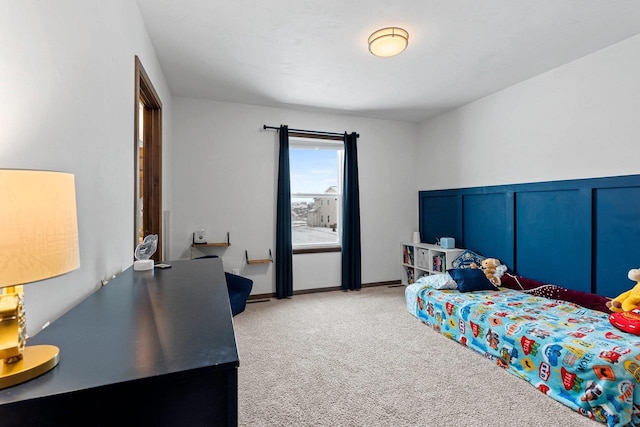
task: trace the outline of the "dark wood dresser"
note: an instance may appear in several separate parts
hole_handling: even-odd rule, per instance
[[[0,391],[0,426],[60,426],[75,425],[98,426],[136,425],[145,426],[237,426],[237,371],[239,362],[224,272],[220,259],[170,261],[172,268],[138,272],[129,268],[29,340],[27,344],[51,344],[60,347],[60,363],[51,371],[31,381]]]

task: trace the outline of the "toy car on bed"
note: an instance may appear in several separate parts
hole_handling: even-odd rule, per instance
[[[640,425],[640,337],[618,330],[609,322],[606,298],[531,281],[518,276],[504,275],[500,288],[480,286],[473,282],[485,278],[481,272],[465,274],[463,278],[457,277],[457,269],[444,274],[424,277],[406,288],[405,294],[408,311],[423,322],[444,335],[479,353],[516,376],[526,380],[547,395],[588,417],[611,426]]]

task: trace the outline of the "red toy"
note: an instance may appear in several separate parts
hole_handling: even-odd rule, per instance
[[[616,312],[609,315],[609,320],[612,325],[623,331],[631,333],[636,335],[640,335],[640,309],[633,309],[633,310],[621,312]]]

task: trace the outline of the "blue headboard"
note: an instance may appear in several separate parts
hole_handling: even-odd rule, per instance
[[[516,274],[547,283],[552,283],[572,289],[613,297],[631,288],[635,284],[627,278],[628,269],[640,267],[640,175],[612,177],[426,191],[419,191],[419,228],[423,242],[433,243],[440,237],[455,237],[457,247],[470,249],[485,256],[498,258]]]

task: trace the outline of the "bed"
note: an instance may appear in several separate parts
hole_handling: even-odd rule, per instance
[[[445,289],[432,275],[431,279],[422,278],[404,290],[408,312],[441,334],[479,353],[508,372],[527,381],[543,393],[590,418],[610,426],[640,426],[640,346],[640,337],[619,330],[612,326],[602,300],[588,301],[594,306],[589,308],[567,299],[551,299],[560,296],[569,299],[584,298],[587,294],[563,294],[561,287],[546,288],[522,286],[523,279],[513,275],[516,284],[504,280],[497,289],[477,290],[462,292],[457,289]],[[517,290],[504,285],[513,285]],[[446,273],[440,278],[445,281]]]

